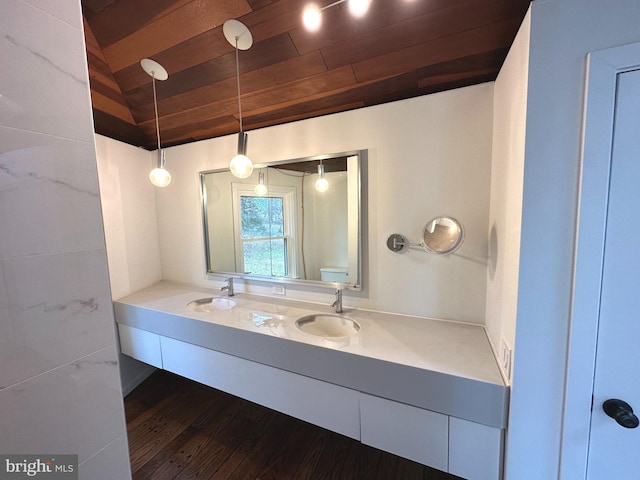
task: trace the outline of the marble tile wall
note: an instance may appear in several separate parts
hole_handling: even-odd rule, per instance
[[[0,433],[0,454],[78,454],[80,479],[128,479],[130,473],[103,228],[80,7],[79,0],[4,0],[0,17],[0,57],[3,63],[0,78]]]

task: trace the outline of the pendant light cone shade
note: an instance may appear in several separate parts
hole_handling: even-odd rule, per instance
[[[239,60],[238,55],[238,50],[248,50],[252,45],[252,35],[246,26],[237,20],[232,19],[226,21],[223,25],[223,32],[227,40],[235,49],[238,105],[240,129],[238,140],[238,146],[237,155],[233,157],[230,163],[230,170],[233,175],[239,178],[248,178],[253,173],[253,163],[246,154],[247,139],[247,135],[243,130],[240,85]]]
[[[149,177],[152,184],[158,187],[166,187],[171,181],[171,175],[165,168],[165,153],[161,148],[159,125],[157,105],[156,90],[155,83],[156,79],[163,81],[168,78],[168,73],[160,64],[150,59],[142,59],[140,63],[145,72],[152,77],[152,81],[156,127],[158,156],[157,167],[150,172]]]
[[[329,187],[329,183],[325,177],[324,168],[324,164],[323,166],[322,161],[318,166],[318,174],[319,178],[316,180],[315,185],[315,189],[319,192],[323,192],[327,191]]]

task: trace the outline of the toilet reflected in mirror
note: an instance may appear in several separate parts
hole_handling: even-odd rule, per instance
[[[321,277],[321,281],[326,282],[349,283],[348,274],[348,269],[340,267],[320,267]]]

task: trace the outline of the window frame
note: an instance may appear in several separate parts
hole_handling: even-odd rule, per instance
[[[268,186],[268,193],[265,197],[272,198],[276,197],[282,199],[283,211],[283,235],[245,239],[242,239],[241,197],[264,197],[255,193],[253,184],[232,183],[233,230],[236,260],[236,264],[240,271],[246,274],[244,266],[244,241],[254,241],[258,240],[267,241],[273,239],[285,239],[287,267],[287,274],[283,276],[273,276],[255,275],[267,278],[297,278],[297,261],[298,257],[297,246],[297,240],[294,234],[297,230],[297,189],[292,186]]]

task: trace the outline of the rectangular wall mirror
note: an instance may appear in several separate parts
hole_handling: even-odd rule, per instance
[[[227,274],[246,278],[278,282],[337,286],[357,290],[361,289],[361,172],[364,150],[256,165],[252,175],[245,179],[238,179],[227,170],[206,171],[200,173],[206,268],[208,274]],[[326,190],[322,189],[320,177],[324,177]]]

